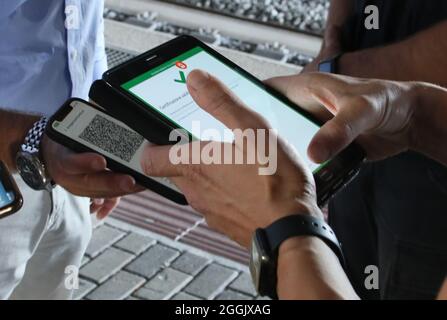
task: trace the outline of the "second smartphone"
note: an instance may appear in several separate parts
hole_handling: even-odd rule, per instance
[[[144,148],[148,141],[123,123],[103,112],[100,108],[80,99],[69,99],[50,120],[46,133],[50,138],[76,152],[93,152],[101,154],[107,161],[107,165],[110,170],[131,175],[141,185],[179,204],[186,205],[187,201],[183,195],[169,179],[165,178],[150,177],[144,174],[140,162],[140,158]]]
[[[194,137],[194,126],[199,124],[201,133],[208,129],[224,131],[226,126],[200,108],[190,96],[186,86],[186,79],[192,70],[201,69],[217,77],[248,107],[265,117],[282,138],[289,142],[302,156],[313,173],[316,181],[318,202],[321,206],[356,174],[365,157],[364,152],[357,144],[353,143],[333,159],[322,164],[313,163],[307,156],[307,148],[312,138],[323,124],[302,108],[298,106],[281,94],[258,79],[199,40],[189,36],[180,36],[129,61],[106,72],[101,80],[94,84],[90,92],[90,98],[105,108],[116,117],[153,142],[164,145],[171,130],[179,128],[184,129]]]
[[[4,163],[0,160],[0,219],[9,216],[14,213],[18,211],[22,207],[23,203],[23,199],[21,194],[12,176]]]

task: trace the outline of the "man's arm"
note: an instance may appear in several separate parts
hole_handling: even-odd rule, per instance
[[[313,62],[304,68],[302,72],[308,72],[317,71],[319,61],[331,58],[342,51],[341,38],[340,36],[342,27],[352,12],[354,4],[353,0],[332,0],[331,2],[325,29],[322,46],[318,55]]]
[[[328,32],[332,29],[340,29],[344,24],[352,12],[354,3],[353,0],[333,0],[330,5],[330,9],[328,15],[325,32],[325,39]]]
[[[447,90],[430,84],[420,84],[415,88],[414,101],[413,127],[411,131],[410,148],[442,163],[447,166],[447,127],[446,123],[447,119]]]
[[[351,14],[354,8],[354,4],[353,0],[337,0],[335,1],[331,1],[331,3],[325,30],[323,42],[322,49],[320,53],[321,58],[330,58],[329,54],[330,55],[334,55],[339,53],[342,48],[341,41],[341,31],[345,23]]]
[[[12,171],[16,170],[15,158],[20,146],[23,142],[27,133],[34,123],[39,120],[39,116],[30,115],[2,110],[0,110],[0,135],[2,143],[0,145],[0,159],[2,159]]]
[[[447,61],[445,58],[445,52],[447,52],[447,39],[445,35],[447,31],[447,21],[420,32],[406,40],[393,44],[381,47],[373,48],[344,54],[339,61],[339,73],[346,75],[357,77],[384,79],[403,81],[423,81],[438,84],[442,86],[447,86],[447,78],[444,71],[447,70]]]
[[[335,253],[321,240],[315,237],[295,237],[284,242],[281,246],[279,251],[277,277],[278,277],[277,290],[279,298],[283,300],[308,300],[313,299],[338,300],[342,299],[347,300],[359,299],[348,279]]]

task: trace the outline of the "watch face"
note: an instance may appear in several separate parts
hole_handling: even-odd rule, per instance
[[[260,264],[261,261],[259,253],[259,246],[258,246],[256,234],[255,234],[252,240],[251,251],[250,267],[250,271],[254,285],[256,290],[258,290],[259,286],[259,278],[261,265]]]
[[[265,294],[265,286],[267,285],[268,279],[265,278],[270,275],[271,261],[268,249],[269,246],[264,230],[258,229],[255,233],[252,240],[250,270],[252,276],[253,282],[257,291],[261,294]]]
[[[45,180],[43,172],[43,168],[40,162],[37,158],[30,154],[23,153],[18,155],[17,160],[17,167],[20,174],[22,178],[32,189],[39,190],[43,188],[45,184]]]
[[[333,65],[331,61],[324,61],[326,62],[321,62],[319,66],[319,72],[328,73],[333,73]]]

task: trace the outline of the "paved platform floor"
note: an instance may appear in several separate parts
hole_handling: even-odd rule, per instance
[[[207,299],[230,300],[247,300],[260,299],[254,289],[246,266],[173,241],[150,232],[110,218],[94,228],[92,240],[87,250],[80,272],[80,287],[75,293],[75,299],[100,300],[118,300],[129,299],[152,300],[174,299],[181,300],[200,300]]]

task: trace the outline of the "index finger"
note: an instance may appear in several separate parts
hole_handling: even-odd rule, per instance
[[[337,75],[321,73],[308,73],[298,75],[277,77],[266,80],[265,83],[283,94],[292,101],[311,113],[320,120],[325,122],[332,118],[333,110],[327,109],[327,104],[321,103],[321,100],[331,101],[336,100],[339,95],[350,85],[350,78]]]
[[[154,177],[172,177],[181,176],[181,164],[176,163],[172,161],[170,156],[171,152],[171,148],[175,148],[177,146],[159,146],[151,145],[147,144],[144,149],[141,156],[140,160],[140,164],[143,171],[146,175]],[[180,148],[186,148],[190,146],[187,144],[180,146]]]
[[[72,175],[76,175],[85,174],[103,171],[107,168],[107,163],[104,157],[98,154],[94,153],[70,153],[63,158],[63,160],[58,162],[58,165],[62,168],[58,168],[67,174]]]
[[[203,71],[199,70],[194,70],[189,75],[187,81],[188,90],[195,101],[201,108],[220,121],[230,129],[245,129],[259,126],[264,123],[260,115],[246,107],[242,101],[226,86],[218,79]]]

